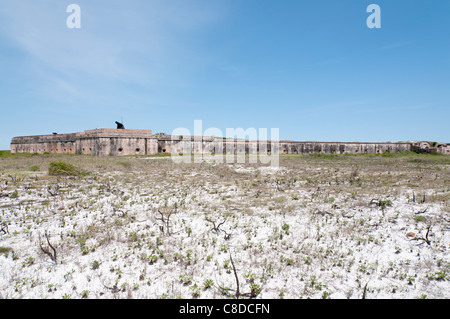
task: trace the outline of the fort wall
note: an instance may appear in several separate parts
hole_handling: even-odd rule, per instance
[[[411,150],[411,143],[378,143],[356,142],[304,142],[284,141],[280,141],[280,154],[309,154],[314,153],[337,154],[343,154],[347,153],[354,154],[368,154],[395,153],[409,151]]]
[[[14,137],[11,142],[11,153],[42,153],[46,152],[51,153],[59,153],[76,154],[77,133],[72,134],[50,135],[27,136],[21,137]]]
[[[105,129],[98,129],[94,130],[90,130],[79,133],[14,137],[11,142],[11,153],[51,153],[82,154],[99,156],[118,155],[156,155],[158,151],[157,137],[152,134],[151,130],[127,130]]]
[[[155,155],[161,153],[179,153],[238,154],[247,153],[258,154],[271,153],[277,151],[281,154],[310,154],[314,153],[337,154],[369,154],[394,153],[408,151],[437,152],[450,155],[450,144],[441,143],[432,148],[425,142],[393,142],[379,143],[357,142],[328,142],[306,141],[291,141],[283,140],[276,143],[269,141],[260,141],[216,138],[209,136],[153,135],[151,130],[109,129],[97,129],[76,133],[14,137],[11,142],[11,153],[53,153],[82,154],[98,156],[119,155]]]
[[[209,137],[197,138],[186,137],[182,138],[166,138],[158,140],[158,153],[169,153],[174,152],[183,153],[183,150],[190,149],[191,153],[231,154],[246,153],[258,154],[263,153],[273,153],[272,147],[277,146],[279,154],[309,154],[314,153],[337,154],[343,154],[347,153],[356,154],[378,154],[387,152],[392,153],[402,152],[411,150],[411,143],[375,143],[353,142],[317,142],[307,141],[303,142],[299,141],[280,141],[275,144],[270,141],[259,141],[231,139],[216,139]]]
[[[211,136],[193,136],[171,135],[158,135],[158,153],[187,153],[185,152],[194,153],[209,153],[208,148],[215,140],[215,138]]]

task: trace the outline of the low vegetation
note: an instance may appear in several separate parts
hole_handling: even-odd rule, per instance
[[[48,171],[49,175],[56,176],[78,176],[82,173],[80,169],[69,163],[62,161],[59,161],[55,162],[50,162]]]
[[[93,157],[89,156],[17,155],[0,151],[0,298],[282,298],[355,298],[449,298],[450,262],[448,257],[450,217],[450,160],[449,156],[408,153],[389,155],[281,155],[279,168],[255,164],[218,164],[211,155],[204,162],[195,164],[176,164],[168,157]]]

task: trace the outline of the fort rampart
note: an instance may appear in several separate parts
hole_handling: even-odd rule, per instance
[[[433,148],[427,142],[385,142],[381,143],[357,142],[327,142],[305,141],[280,141],[275,144],[270,141],[257,141],[238,139],[230,139],[216,138],[209,136],[190,136],[154,135],[151,130],[115,129],[95,129],[77,133],[44,135],[14,137],[11,142],[11,153],[55,153],[82,154],[99,156],[120,155],[155,155],[159,153],[186,152],[192,153],[227,154],[271,152],[277,151],[281,154],[309,154],[314,153],[337,154],[369,154],[392,153],[408,151],[436,152],[450,154],[450,145],[442,143]],[[273,150],[274,144],[279,149]]]

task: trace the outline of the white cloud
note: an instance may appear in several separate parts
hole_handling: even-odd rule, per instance
[[[183,70],[194,67],[185,65],[186,59],[191,63],[200,62],[202,53],[189,42],[195,35],[199,35],[219,18],[219,9],[209,1],[165,1],[161,0],[131,1],[110,1],[106,2],[77,0],[81,8],[81,29],[69,29],[66,25],[67,14],[66,7],[72,2],[55,0],[39,1],[27,1],[4,1],[0,3],[0,19],[2,23],[0,34],[11,41],[17,48],[26,53],[26,62],[29,72],[27,78],[35,80],[36,90],[48,94],[52,92],[57,97],[67,95],[75,99],[94,97],[102,90],[114,94],[113,88],[125,84],[148,86],[164,83],[171,85],[183,84]]]

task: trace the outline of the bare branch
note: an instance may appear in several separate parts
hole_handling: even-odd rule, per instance
[[[172,234],[170,230],[171,224],[170,219],[171,215],[176,214],[177,212],[177,206],[174,206],[174,209],[166,213],[161,212],[159,208],[157,210],[161,217],[155,219],[162,221],[163,225],[164,226],[160,226],[160,230],[164,233],[164,227],[165,225],[167,235],[171,236],[170,235]]]
[[[416,213],[414,214],[416,215],[425,213],[428,209],[428,207],[423,210]]]
[[[431,229],[431,225],[430,225],[427,227],[427,231],[424,239],[423,235],[422,237],[417,237],[410,239],[413,240],[421,240],[425,242],[429,245],[431,246],[431,240],[427,237],[429,237],[429,234]]]
[[[1,227],[0,231],[4,233],[5,234],[9,234],[8,226],[6,222],[2,222],[0,226],[1,226]]]
[[[363,291],[362,299],[366,299],[367,287],[370,280],[365,284]]]
[[[205,217],[205,220],[213,224],[213,231],[217,232],[220,231],[224,231],[220,229],[220,226],[224,224],[227,220],[227,218],[226,218],[216,226],[216,225],[215,221],[207,217]]]
[[[231,252],[230,253],[230,259],[233,269],[233,270],[235,277],[237,287],[236,290],[236,298],[239,299],[240,293],[239,281],[237,273],[232,257]]]
[[[39,245],[41,250],[50,257],[51,260],[56,263],[57,259],[57,255],[56,250],[52,244],[51,246],[51,244],[48,237],[47,231],[45,231],[45,238],[46,236],[48,246],[52,249],[53,253],[48,248],[44,248],[41,243],[41,239],[40,234],[39,232]]]
[[[227,233],[225,230],[221,229],[220,230],[220,226],[224,224],[227,220],[227,218],[221,222],[216,226],[215,220],[214,222],[213,220],[206,217],[205,216],[205,220],[213,224],[213,228],[212,230],[216,232],[222,231],[225,234],[224,237],[225,240],[229,240],[231,237],[231,233]]]
[[[49,246],[53,251],[53,254],[51,258],[54,262],[56,262],[57,256],[56,250],[52,244],[50,243],[47,232],[45,232],[45,236],[47,240],[47,242]]]

